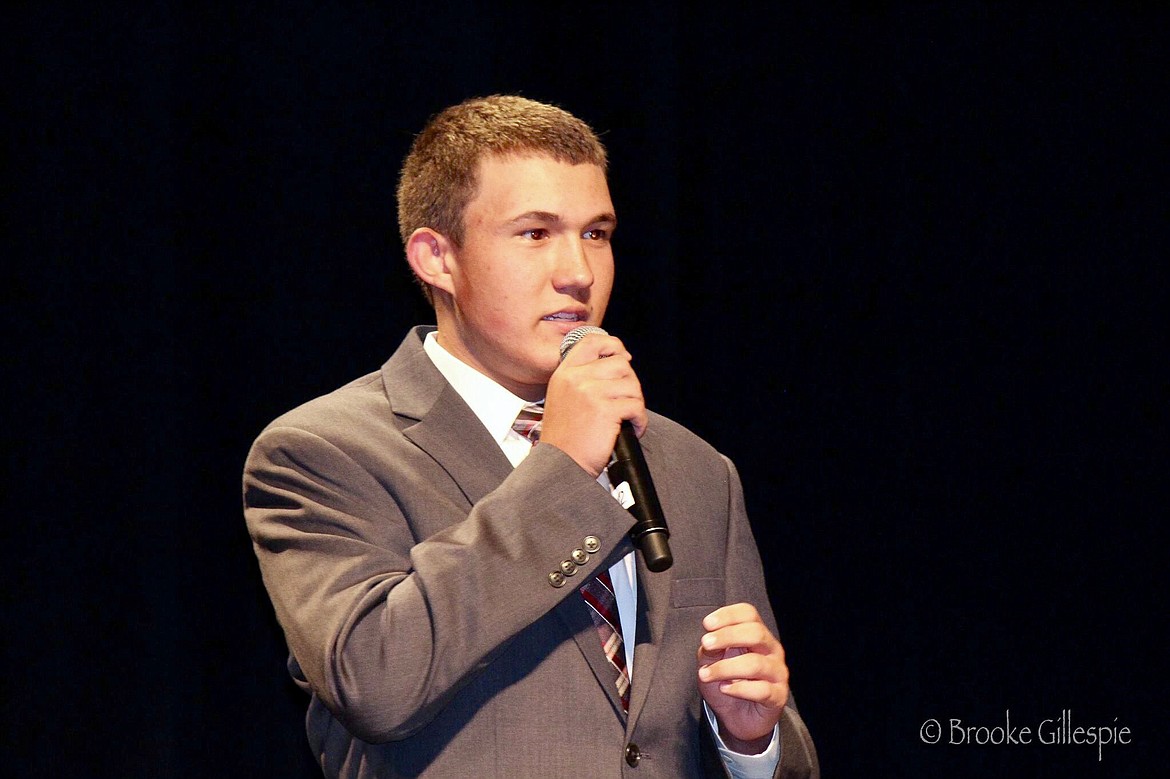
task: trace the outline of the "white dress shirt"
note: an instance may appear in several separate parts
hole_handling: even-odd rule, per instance
[[[483,374],[452,355],[438,343],[437,332],[432,331],[425,337],[424,350],[435,366],[480,420],[515,468],[530,453],[532,446],[529,440],[511,428],[522,408],[528,403]],[[632,685],[634,676],[634,649],[636,641],[636,627],[637,579],[635,565],[635,553],[631,552],[609,568],[620,618],[627,671]],[[769,748],[759,755],[743,755],[727,749],[720,735],[716,719],[704,701],[704,709],[723,760],[735,779],[766,779],[773,775],[780,754],[778,732],[776,727]],[[607,474],[603,471],[596,481],[608,491],[613,492]]]

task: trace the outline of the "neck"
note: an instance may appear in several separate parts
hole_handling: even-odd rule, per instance
[[[543,400],[547,393],[547,382],[534,383],[530,384],[510,381],[503,377],[493,375],[469,355],[457,339],[454,341],[444,335],[450,331],[443,328],[441,316],[436,336],[439,344],[448,354],[520,398],[528,402],[535,402]]]

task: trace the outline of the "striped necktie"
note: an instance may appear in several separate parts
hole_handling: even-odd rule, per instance
[[[512,429],[527,439],[534,445],[539,442],[543,413],[543,404],[529,403],[522,408],[513,424]]]
[[[625,654],[618,609],[609,572],[605,570],[581,587],[580,592],[590,608],[590,612],[599,634],[605,655],[615,672],[615,682],[623,710],[628,713],[630,700],[630,679],[627,671]]]
[[[599,635],[604,653],[615,673],[615,683],[623,710],[628,713],[630,698],[630,680],[627,668],[619,614],[611,580],[608,570],[604,570],[580,588],[580,592],[587,605]],[[534,444],[539,443],[543,414],[543,406],[539,404],[525,404],[511,428]]]

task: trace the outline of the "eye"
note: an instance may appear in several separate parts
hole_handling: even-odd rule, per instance
[[[521,235],[525,238],[536,241],[546,240],[549,236],[549,231],[544,228],[532,228],[524,231]]]
[[[602,241],[609,239],[609,230],[602,228],[594,228],[583,233],[583,237],[589,240]]]

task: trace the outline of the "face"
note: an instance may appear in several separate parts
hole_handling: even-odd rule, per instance
[[[521,397],[532,400],[543,397],[548,380],[559,363],[559,345],[564,335],[578,325],[600,325],[611,293],[614,271],[611,238],[616,222],[604,171],[593,164],[572,165],[544,156],[487,156],[478,165],[478,191],[464,213],[465,236],[462,247],[451,247],[448,262],[451,310],[440,313],[439,339],[444,348]]]

